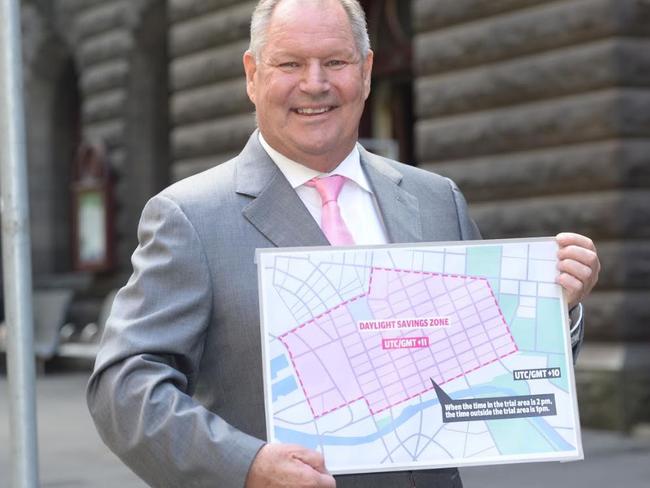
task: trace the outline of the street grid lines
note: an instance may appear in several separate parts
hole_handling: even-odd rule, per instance
[[[431,378],[441,385],[501,359],[518,350],[487,279],[478,277],[372,267],[367,292],[345,301],[278,337],[287,350],[302,389],[313,415],[317,418],[363,399],[373,415],[432,389]],[[360,320],[427,317],[450,317],[450,326],[442,328],[418,328],[395,331],[392,338],[427,338],[428,347],[383,350],[382,339],[386,333],[360,330],[357,324]]]

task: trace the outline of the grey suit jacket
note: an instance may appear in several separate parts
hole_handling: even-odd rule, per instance
[[[132,257],[133,275],[116,297],[86,394],[90,410],[103,440],[130,468],[153,487],[242,487],[252,460],[263,443],[265,433],[255,249],[274,246],[308,246],[329,244],[293,189],[262,148],[255,132],[240,155],[232,160],[171,186],[147,202],[138,229],[139,245]],[[467,214],[466,203],[455,185],[446,178],[373,155],[360,148],[361,164],[373,188],[391,242],[440,241],[480,238],[478,230]],[[339,477],[338,486],[396,487],[401,486],[460,486],[457,469]]]

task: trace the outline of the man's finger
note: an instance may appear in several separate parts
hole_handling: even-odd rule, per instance
[[[318,487],[327,488],[335,488],[336,486],[336,482],[333,476],[326,474],[318,473],[319,478],[318,479]]]
[[[561,248],[571,245],[575,245],[581,247],[595,251],[596,249],[595,245],[591,239],[585,236],[579,234],[567,232],[563,232],[556,235],[556,241]]]
[[[574,245],[570,245],[559,249],[557,255],[560,260],[571,259],[586,265],[595,270],[599,269],[599,264],[598,257],[595,251],[582,247]]]
[[[580,300],[583,295],[584,289],[584,283],[568,273],[562,273],[558,276],[557,281],[562,287],[565,290],[566,294],[567,303],[570,308],[576,305]]]
[[[596,270],[589,266],[573,259],[564,259],[558,263],[558,270],[565,273],[569,274],[581,281],[585,284],[588,284],[592,279]]]
[[[308,465],[320,473],[328,475],[329,473],[326,468],[324,458],[321,453],[310,449],[301,448],[293,453],[293,456]]]

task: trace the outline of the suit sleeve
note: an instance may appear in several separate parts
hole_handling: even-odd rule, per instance
[[[204,336],[212,314],[212,283],[205,253],[195,229],[176,203],[159,195],[146,204],[138,229],[139,245],[132,257],[133,273],[128,283],[116,296],[87,391],[88,406],[102,439],[138,476],[154,487],[243,487],[249,467],[263,442],[236,429],[193,399],[194,382],[203,350]]]
[[[457,213],[461,236],[462,240],[476,240],[482,238],[479,230],[473,220],[469,217],[467,204],[463,195],[455,183],[450,179],[448,179],[453,195]],[[579,314],[571,314],[572,324],[571,339],[573,358],[574,363],[577,361],[578,355],[584,339],[584,321],[582,309],[582,305],[580,305]],[[577,315],[576,319],[572,315]]]
[[[480,240],[482,237],[478,228],[474,221],[470,218],[466,201],[463,195],[455,183],[451,179],[447,179],[450,184],[458,218],[458,222],[460,230],[461,240]]]

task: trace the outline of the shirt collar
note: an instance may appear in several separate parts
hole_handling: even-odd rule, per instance
[[[263,137],[260,131],[258,133],[259,140],[262,146],[292,186],[295,189],[303,185],[311,179],[325,175],[341,175],[354,182],[360,187],[369,193],[373,193],[360,164],[360,154],[356,145],[344,160],[334,169],[329,173],[324,173],[314,170],[303,165],[288,158],[271,147]]]

